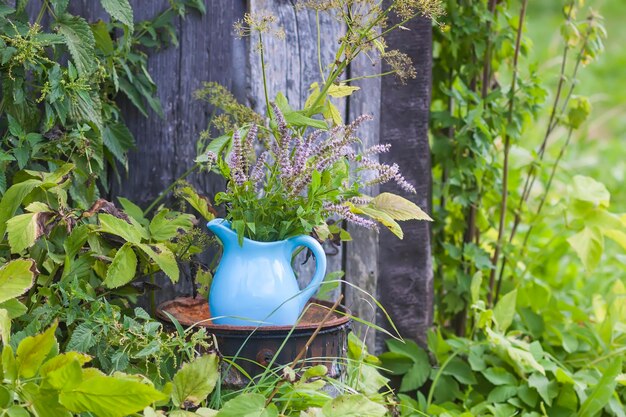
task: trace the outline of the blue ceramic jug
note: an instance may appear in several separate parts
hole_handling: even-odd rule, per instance
[[[276,242],[260,242],[244,238],[243,244],[239,245],[237,233],[231,229],[230,223],[223,219],[214,219],[206,225],[219,238],[223,246],[223,253],[210,288],[209,303],[213,324],[243,326],[291,325],[295,324],[306,303],[314,294],[323,280],[326,269],[326,259],[324,251],[320,244],[312,237],[303,235]],[[313,252],[316,262],[316,270],[311,281],[305,289],[300,289],[291,265],[291,258],[294,250],[300,246],[305,246]]]

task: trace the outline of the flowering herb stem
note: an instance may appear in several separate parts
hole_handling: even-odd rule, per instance
[[[316,10],[316,18],[317,40],[317,46],[318,64],[321,78],[324,83],[326,82],[324,73],[322,60],[321,53],[321,32],[320,23],[319,10]]]
[[[269,118],[271,117],[270,108],[270,102],[268,92],[267,79],[265,63],[264,46],[261,32],[258,33],[259,39],[259,43],[260,55],[262,74],[263,83],[265,100],[266,104],[266,112]]]

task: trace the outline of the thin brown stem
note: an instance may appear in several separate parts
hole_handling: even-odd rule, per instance
[[[336,310],[343,298],[343,294],[340,294],[338,298],[333,305],[328,311],[324,317],[320,322],[305,344],[305,346],[300,350],[298,354],[294,359],[289,366],[290,368],[295,369],[296,365],[301,360],[308,350],[311,344],[317,336],[326,322],[328,321],[334,311]],[[277,382],[273,390],[265,402],[267,407],[277,393],[280,387],[286,380],[282,379]]]
[[[484,58],[482,80],[481,91],[481,95],[483,99],[487,96],[489,88],[491,77],[491,70],[492,48],[492,41],[491,20],[487,22],[486,28],[487,38],[487,43]],[[492,20],[496,20],[496,0],[489,0],[488,9],[492,16]]]
[[[496,271],[502,247],[502,241],[504,233],[506,215],[508,199],[509,154],[511,143],[511,137],[505,130],[504,143],[504,159],[502,183],[502,194],[498,232],[496,246],[492,260],[492,267],[490,275],[488,297],[488,306],[492,305]],[[514,101],[518,72],[518,63],[524,22],[528,0],[523,0],[520,13],[515,47],[509,105],[508,114],[508,124],[512,124],[514,105]]]
[[[552,185],[555,174],[560,162],[564,155],[566,149],[571,141],[572,134],[574,129],[570,127],[567,138],[563,146],[562,146],[553,166],[544,192],[530,226],[525,235],[522,246],[522,251],[524,251],[528,241],[529,237],[532,232],[535,223],[539,217],[547,199],[550,190]]]

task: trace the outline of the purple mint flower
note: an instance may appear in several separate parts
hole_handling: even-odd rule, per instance
[[[347,201],[353,204],[358,206],[361,205],[366,205],[370,202],[370,198],[364,197],[352,197],[347,200]]]
[[[391,144],[378,144],[370,147],[364,150],[362,154],[364,156],[377,155],[375,154],[385,153],[389,151],[391,147]]]
[[[407,192],[411,193],[416,194],[416,190],[413,185],[406,181],[404,177],[399,173],[398,171],[394,177],[394,181],[397,183],[400,188]]]
[[[214,165],[216,163],[217,159],[217,154],[211,151],[207,151],[206,155],[207,159],[207,163],[210,165]]]
[[[275,103],[271,103],[276,119],[280,136],[278,142],[277,146],[273,147],[274,152],[278,161],[280,169],[280,175],[282,180],[287,183],[293,180],[292,176],[294,172],[290,157],[290,146],[293,138],[290,136],[286,121],[283,114],[279,108]]]
[[[265,164],[269,157],[269,151],[264,151],[258,158],[256,163],[252,169],[250,176],[251,181],[255,184],[256,188],[259,184],[259,183],[263,178],[265,174]]]
[[[233,144],[229,162],[229,166],[231,170],[231,176],[235,183],[239,186],[243,185],[247,179],[244,171],[244,167],[242,147],[241,139],[238,131],[235,129],[232,140]]]
[[[349,207],[343,204],[338,204],[326,203],[323,208],[326,212],[330,214],[335,214],[344,219],[350,222],[369,229],[374,230],[379,230],[377,225],[374,221],[359,216],[351,212]]]
[[[254,142],[257,136],[258,129],[256,124],[252,124],[250,127],[246,136],[246,140],[243,144],[242,154],[244,158],[244,165],[245,167],[244,172],[247,172],[248,165],[248,161],[247,156],[254,152]]]

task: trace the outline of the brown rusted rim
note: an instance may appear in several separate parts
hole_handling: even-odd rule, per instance
[[[259,335],[282,333],[288,333],[294,327],[290,325],[282,326],[239,326],[221,325],[213,324],[207,316],[203,321],[197,322],[192,322],[180,318],[179,323],[186,327],[196,326],[206,328],[209,332],[248,335],[252,332]],[[156,314],[159,319],[170,324],[172,323],[170,319],[164,312],[169,308],[177,304],[197,305],[207,303],[206,299],[202,298],[180,297],[162,303],[157,309]],[[351,321],[351,313],[345,306],[340,305],[337,312],[339,316],[327,321],[321,329],[340,327],[347,324]],[[318,323],[297,324],[293,333],[300,333],[304,331],[313,331],[318,327]],[[315,299],[311,299],[309,303],[322,306],[326,309],[332,308],[333,304],[329,302]]]

